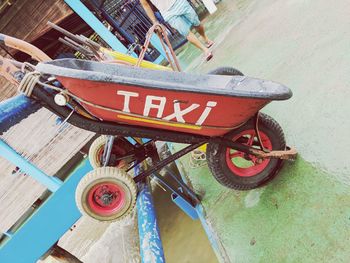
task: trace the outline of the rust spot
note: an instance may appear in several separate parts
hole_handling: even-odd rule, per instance
[[[278,151],[264,152],[260,150],[254,149],[252,149],[253,154],[260,158],[264,159],[267,158],[277,158],[287,160],[295,160],[297,155],[297,153],[296,149],[287,147],[285,151]]]
[[[7,67],[6,70],[7,73],[11,72],[10,71],[10,67]]]
[[[177,103],[187,104],[190,102],[188,101],[178,100],[174,100],[174,104]]]
[[[252,238],[250,242],[250,245],[253,246],[257,243],[256,242],[255,238]]]
[[[277,198],[273,198],[271,199],[272,203],[276,208],[277,210],[279,208],[278,203],[276,199]]]

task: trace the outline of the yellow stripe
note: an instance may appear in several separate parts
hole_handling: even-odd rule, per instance
[[[162,121],[153,120],[149,119],[136,117],[125,115],[117,115],[118,118],[123,119],[135,121],[138,121],[148,123],[161,125],[173,127],[183,128],[197,130],[201,130],[201,128],[203,127],[194,125],[181,123],[173,123]]]

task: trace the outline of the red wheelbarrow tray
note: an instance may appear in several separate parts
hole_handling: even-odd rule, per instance
[[[145,127],[176,131],[209,136],[220,136],[240,126],[253,116],[262,108],[273,100],[286,100],[292,96],[291,90],[285,86],[275,82],[244,76],[234,76],[195,74],[176,72],[159,71],[122,65],[113,64],[73,59],[61,59],[48,62],[40,63],[35,68],[44,75],[51,75],[56,77],[68,91],[83,100],[79,103],[90,113],[101,120]],[[103,107],[96,107],[90,103]]]

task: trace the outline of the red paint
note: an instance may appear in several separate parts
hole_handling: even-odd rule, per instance
[[[187,124],[195,124],[205,109],[208,101],[213,101],[217,102],[206,119],[203,125],[209,127],[203,127],[199,130],[180,127],[172,127],[160,124],[146,123],[135,120],[128,120],[117,118],[118,113],[105,110],[83,104],[84,108],[93,115],[104,120],[109,121],[154,128],[180,131],[189,133],[213,136],[223,135],[233,128],[238,126],[245,122],[250,118],[258,111],[271,101],[270,100],[260,99],[232,97],[210,94],[199,93],[183,91],[147,88],[135,86],[130,86],[104,82],[99,82],[61,77],[57,77],[62,84],[71,92],[77,96],[87,101],[107,107],[119,110],[122,110],[124,105],[124,96],[118,95],[116,91],[126,91],[138,93],[138,97],[130,98],[130,108],[131,112],[139,115],[143,115],[145,104],[146,96],[150,96],[166,97],[167,100],[162,117],[170,115],[174,112],[174,106],[173,101],[180,101],[181,110],[195,103],[200,105],[198,108],[183,116]],[[157,110],[151,109],[149,117],[156,117]],[[219,129],[216,127],[227,128],[225,129]],[[174,118],[172,121],[177,122]]]
[[[111,182],[104,182],[96,185],[91,189],[89,191],[87,197],[87,201],[89,208],[90,206],[91,211],[98,215],[105,216],[109,216],[119,211],[125,204],[125,193],[122,187],[115,183]],[[112,196],[109,203],[103,203],[103,196]]]
[[[117,157],[118,158],[126,155],[127,151],[127,150],[114,143],[112,147],[112,149],[111,153],[116,155]],[[105,145],[102,145],[98,150],[96,154],[97,158],[101,165],[102,167],[104,151]],[[121,159],[123,160],[118,160],[116,163],[116,167],[121,168],[125,165],[125,160]]]
[[[257,175],[265,169],[269,163],[271,159],[260,160],[256,157],[252,155],[247,156],[250,158],[251,165],[247,167],[243,167],[243,165],[238,163],[241,161],[246,160],[245,153],[237,151],[227,148],[226,153],[226,162],[230,170],[235,174],[242,177],[249,177]],[[251,130],[246,130],[233,137],[233,141],[241,140],[246,139],[245,145],[252,146],[254,139],[257,141],[256,133],[254,129],[249,129]],[[272,150],[272,144],[268,136],[263,132],[259,131],[262,143],[265,149]],[[244,162],[246,165],[247,161]]]

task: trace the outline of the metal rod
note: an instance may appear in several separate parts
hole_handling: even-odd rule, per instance
[[[86,37],[82,35],[76,35],[76,37],[80,39],[81,42],[89,48],[96,58],[96,59],[100,61],[104,59],[103,58],[99,53],[101,46],[95,42]]]
[[[58,31],[64,35],[78,42],[81,42],[82,43],[80,39],[75,35],[59,26],[49,21],[48,20],[47,25],[48,25],[54,29]]]
[[[108,30],[105,26],[81,1],[73,0],[64,0],[89,26],[113,49],[119,51],[125,53],[127,52],[127,48],[124,47],[124,46],[113,33]]]
[[[93,56],[94,55],[93,52],[82,45],[76,42],[68,37],[64,37],[64,39],[73,45],[77,47],[80,52],[88,54],[89,56]]]
[[[113,136],[108,136],[108,138],[104,148],[103,159],[103,166],[108,166],[108,164],[110,160],[111,153],[113,148],[113,145],[115,137]]]
[[[134,180],[136,183],[141,181],[147,177],[161,168],[179,158],[197,148],[206,143],[205,141],[194,144],[192,144],[183,149],[179,151],[167,158],[157,163],[151,168],[137,175],[134,179]]]
[[[181,197],[193,206],[199,203],[198,198],[192,198],[192,196],[191,195],[191,199],[182,192],[176,189],[164,180],[164,178],[157,172],[155,172],[151,175],[155,177],[156,177],[159,182],[161,183],[173,193]]]
[[[92,46],[97,50],[99,50],[101,47],[101,45],[100,45],[94,41],[90,39],[83,35],[79,35],[79,36],[84,43],[85,43]]]
[[[74,50],[76,50],[80,52],[84,55],[88,57],[92,55],[87,53],[86,52],[86,51],[82,49],[78,46],[75,45],[64,39],[60,38],[58,40],[62,43],[66,45]]]
[[[140,189],[137,201],[138,228],[139,232],[140,245],[141,263],[158,263],[165,262],[165,260],[163,248],[160,235],[160,231],[157,222],[156,214],[150,188],[148,183],[140,183]]]
[[[164,167],[170,176],[186,191],[195,202],[195,203],[199,203],[200,202],[198,198],[191,188],[188,187],[183,181],[179,179],[169,167],[166,166]]]

